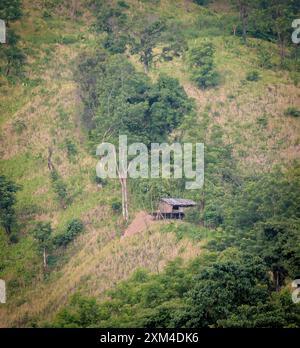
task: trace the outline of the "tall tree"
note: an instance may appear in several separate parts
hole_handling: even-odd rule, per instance
[[[9,180],[4,176],[0,176],[0,223],[4,228],[7,234],[11,234],[13,224],[15,223],[15,211],[14,206],[16,202],[16,194],[20,187],[13,182]]]
[[[219,81],[219,75],[215,68],[214,59],[215,49],[214,45],[210,42],[205,41],[198,45],[191,48],[188,53],[188,62],[191,72],[191,77],[192,81],[196,83],[199,88],[204,89],[218,85]]]
[[[21,2],[20,0],[1,0],[0,3],[0,18],[6,21],[7,25],[8,24],[12,21],[19,19],[22,15]]]
[[[286,48],[291,39],[292,31],[292,21],[299,15],[300,9],[300,5],[298,0],[268,0],[270,1],[262,0],[256,0],[256,6],[257,10],[255,11],[256,23],[265,31],[269,31],[276,40],[279,48],[279,52],[281,60],[281,63],[283,63],[286,57]]]
[[[145,23],[137,22],[137,24],[130,34],[131,42],[131,52],[140,56],[140,60],[143,64],[145,73],[148,73],[150,67],[154,60],[155,56],[153,52],[154,48],[160,43],[162,39],[162,35],[165,29],[165,25],[163,21],[159,19],[153,18],[148,18],[147,20],[143,19]]]
[[[240,18],[242,25],[242,34],[244,42],[246,43],[247,39],[247,37],[248,21],[252,3],[251,1],[243,0],[232,0],[234,7],[236,7],[237,8],[239,12]]]
[[[39,222],[33,232],[33,234],[34,238],[38,241],[43,257],[43,262],[44,270],[48,269],[47,268],[47,255],[51,246],[52,242],[51,238],[52,232],[52,228],[50,223],[48,222]]]
[[[254,305],[262,301],[266,301],[268,294],[267,288],[268,280],[265,266],[258,257],[251,260],[227,261],[214,264],[210,267],[204,268],[199,275],[194,280],[194,285],[187,295],[188,309],[184,312],[180,313],[176,319],[178,327],[208,327],[215,324],[219,320],[225,318],[229,313],[234,311],[241,305]]]
[[[10,27],[7,31],[7,35],[6,40],[7,45],[4,45],[0,52],[0,56],[6,64],[2,70],[0,65],[0,72],[1,70],[5,71],[5,75],[8,76],[12,74],[18,75],[22,74],[22,68],[25,62],[26,58],[25,53],[24,55],[23,50],[18,47],[19,37]],[[9,27],[10,23],[22,17],[21,0],[0,0],[0,18],[6,22],[7,27]]]
[[[269,5],[268,10],[270,21],[274,21],[274,28],[276,32],[278,45],[279,46],[281,62],[283,63],[286,56],[286,45],[290,39],[291,33],[291,24],[293,20],[296,13],[297,8],[300,9],[299,2],[294,0],[288,0],[284,1],[276,0],[272,0]]]

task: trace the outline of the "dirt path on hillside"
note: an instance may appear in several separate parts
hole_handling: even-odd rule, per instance
[[[128,237],[135,234],[142,232],[148,229],[152,223],[153,224],[155,222],[152,217],[152,216],[147,213],[143,211],[142,211],[137,214],[132,222],[124,232],[122,238]]]

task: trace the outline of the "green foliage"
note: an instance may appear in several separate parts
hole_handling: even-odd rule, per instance
[[[13,47],[9,47],[4,51],[6,62],[5,74],[6,76],[13,75],[19,76],[22,74],[23,70],[22,71],[26,58],[26,57],[20,48],[19,48],[15,46],[11,46]]]
[[[287,276],[291,277],[293,279],[299,276],[300,264],[300,249],[299,245],[300,240],[299,235],[299,219],[285,219],[279,220],[275,219],[271,219],[266,222],[258,225],[258,235],[257,237],[260,243],[261,253],[266,263],[273,274],[274,286],[277,290],[284,285],[284,281]]]
[[[235,198],[229,198],[231,202],[231,206],[227,205],[224,216],[224,225],[228,233],[219,240],[211,241],[208,246],[214,250],[223,250],[233,245],[243,249],[249,253],[257,253],[262,257],[269,270],[272,275],[273,287],[277,290],[284,286],[285,282],[288,277],[293,278],[298,276],[299,268],[299,217],[299,204],[296,192],[299,192],[299,169],[296,169],[284,175],[280,172],[265,175],[260,178],[252,178],[245,181],[235,192]]]
[[[296,192],[299,192],[300,186],[299,169],[296,169],[285,175],[280,171],[259,177],[250,178],[243,183],[236,192],[235,198],[227,212],[228,223],[233,225],[238,228],[251,228],[255,223],[262,222],[278,217],[285,218],[300,218],[299,206],[300,202]]]
[[[155,60],[171,60],[175,57],[179,57],[186,49],[187,45],[184,39],[182,30],[179,23],[170,21],[167,25],[165,20],[161,17],[154,15],[145,16],[138,15],[129,20],[125,12],[127,6],[115,6],[106,2],[98,2],[93,5],[97,9],[99,22],[96,26],[98,30],[107,32],[108,34],[104,41],[104,47],[114,54],[119,53],[124,53],[126,48],[129,47],[131,53],[139,55],[139,59],[143,63],[146,74],[154,61]],[[162,48],[162,52],[154,52],[154,48],[166,43],[165,47]]]
[[[18,46],[19,36],[9,27],[7,28],[6,39],[7,45],[1,45],[0,56],[0,74],[7,76],[21,76],[23,72],[23,67],[26,61],[26,57],[23,50]],[[22,17],[21,0],[2,0],[0,3],[0,18],[9,24],[11,22],[19,19]]]
[[[66,183],[65,183],[59,174],[56,170],[52,170],[50,174],[50,178],[53,186],[53,188],[62,207],[62,208],[66,209],[67,205],[71,203],[71,197],[69,196]]]
[[[284,113],[287,116],[295,117],[299,117],[300,115],[300,110],[297,108],[292,106],[292,107],[287,108]]]
[[[12,127],[13,125],[13,129],[17,134],[21,134],[27,127],[25,121],[21,119],[18,119],[14,121]]]
[[[206,6],[212,1],[210,0],[193,0],[193,2],[201,6]]]
[[[256,120],[257,124],[264,128],[267,127],[268,123],[268,117],[267,119],[266,115],[263,115],[259,117]]]
[[[128,40],[126,36],[122,35],[116,35],[112,33],[109,33],[105,39],[103,45],[103,47],[113,54],[120,54],[125,52],[126,51],[126,47]]]
[[[18,46],[19,36],[12,30],[8,28],[7,35],[7,45],[1,46],[0,57],[0,74],[7,76],[17,76],[21,77],[23,75],[23,71],[24,65],[26,61],[26,57],[23,50]]]
[[[170,30],[170,28],[167,35],[170,35],[169,44],[168,46],[163,47],[162,52],[159,58],[160,58],[161,61],[171,61],[175,58],[179,58],[180,57],[187,51],[188,47],[187,43],[184,38],[182,34],[180,34],[179,28],[174,31]]]
[[[77,149],[76,144],[75,144],[69,139],[68,138],[65,142],[65,146],[67,151],[67,154],[69,159],[73,159],[77,154]]]
[[[204,89],[217,86],[220,82],[220,78],[219,73],[215,70],[214,61],[215,48],[211,42],[204,42],[190,49],[188,53],[188,62],[191,72],[191,79],[199,88]]]
[[[129,9],[130,7],[130,5],[125,1],[122,0],[118,1],[117,5],[122,8]]]
[[[189,34],[194,38],[202,37],[202,38],[222,36],[225,43],[229,39],[229,35],[232,35],[234,29],[236,25],[237,19],[235,15],[228,16],[227,14],[217,13],[214,11],[204,10],[196,16],[195,21],[195,28],[194,35]]]
[[[239,307],[238,311],[226,319],[218,320],[218,326],[224,328],[295,328],[299,328],[300,312],[300,306],[292,303],[290,291],[285,291],[281,293],[275,293],[266,303],[260,303],[256,306],[243,305]]]
[[[252,3],[252,10],[249,22],[249,31],[252,36],[272,41],[276,41],[278,45],[282,65],[286,57],[286,47],[292,42],[290,38],[293,30],[291,26],[293,19],[297,18],[300,9],[298,0],[286,0],[282,1],[274,0],[269,1],[259,0]]]
[[[137,141],[147,144],[164,141],[170,132],[181,124],[185,116],[192,111],[193,106],[177,79],[161,75],[156,83],[152,83],[144,74],[136,72],[133,66],[121,56],[117,55],[110,57],[103,55],[98,55],[97,60],[85,59],[80,65],[80,74],[79,79],[82,87],[84,103],[86,107],[85,120],[87,124],[91,125],[91,136],[97,140],[109,138],[111,142],[116,142],[119,134],[127,134],[129,141]]]
[[[258,71],[249,71],[246,76],[246,80],[252,82],[256,82],[256,81],[260,80],[261,76],[260,78],[260,75]]]
[[[273,67],[272,59],[273,55],[272,54],[269,50],[265,48],[259,47],[258,52],[258,61],[259,65],[261,68],[270,69]]]
[[[107,184],[107,180],[99,177],[97,176],[93,176],[93,182],[96,182],[97,185],[104,186]]]
[[[167,61],[181,57],[187,48],[186,38],[225,36],[223,41],[227,54],[221,56],[227,66],[226,60],[243,51],[235,37],[229,37],[233,31],[238,35],[247,34],[278,43],[282,54],[286,54],[291,32],[291,18],[296,18],[294,1],[272,1],[238,2],[248,6],[246,13],[221,13],[202,8],[197,10],[198,15],[189,25],[175,16],[183,10],[183,6],[174,6],[175,12],[169,15],[164,2],[161,13],[156,14],[154,6],[159,0],[144,0],[139,8],[133,8],[124,1],[111,1],[93,0],[91,6],[97,17],[95,28],[101,35],[100,40],[87,39],[90,48],[100,41],[103,48],[89,54],[82,54],[76,73],[85,107],[84,120],[89,129],[90,140],[93,145],[102,141],[116,142],[119,134],[127,134],[130,141],[140,141],[146,143],[167,141],[171,133],[182,141],[200,141],[206,143],[205,162],[206,185],[200,191],[185,193],[183,180],[137,180],[130,184],[132,202],[138,198],[142,206],[150,210],[161,196],[187,196],[199,202],[199,207],[186,212],[185,222],[167,224],[161,228],[161,233],[174,233],[178,239],[189,238],[195,243],[201,241],[202,257],[187,265],[177,259],[156,275],[140,269],[129,280],[117,285],[107,296],[109,300],[101,301],[76,295],[57,317],[53,325],[59,327],[300,327],[299,305],[293,304],[288,286],[290,279],[298,278],[300,266],[299,233],[299,174],[298,170],[248,176],[240,175],[226,134],[213,118],[221,112],[214,100],[210,100],[204,112],[195,118],[193,105],[177,80],[166,75],[150,74],[153,80],[135,70],[134,66],[121,53],[136,53],[147,71],[158,59]],[[39,223],[34,230],[34,239],[26,235],[28,221],[24,221],[24,234],[18,233],[19,243],[11,246],[5,232],[0,230],[0,272],[9,278],[9,289],[11,294],[31,284],[39,269],[38,250],[51,250],[52,246],[65,247],[83,231],[83,223],[75,218],[54,238],[50,223]],[[214,63],[215,47],[211,42],[205,42],[190,49],[186,55],[193,81],[200,88],[211,88],[221,83]],[[25,61],[17,35],[9,28],[8,46],[1,46],[1,73],[7,76],[22,75]],[[77,42],[77,36],[60,35],[55,25],[59,22],[52,11],[62,0],[45,2],[43,25],[55,26],[55,32],[40,42],[70,44]],[[0,176],[1,223],[7,217],[12,227],[15,221],[14,209],[16,189],[8,193],[10,204],[2,206],[2,201],[8,194]],[[66,208],[70,201],[67,186],[58,172],[51,172],[53,188],[62,207]],[[257,58],[260,69],[269,69],[273,66],[271,45],[262,45],[254,43],[252,54],[257,47]],[[72,141],[68,138],[63,145],[70,159],[81,155]],[[12,12],[5,15],[11,21],[19,18],[18,9],[19,1],[10,1]],[[27,126],[18,120],[12,124],[14,132],[20,134]],[[68,115],[64,110],[57,109],[63,128],[68,124]],[[262,129],[268,126],[268,116],[264,114],[255,120]],[[293,106],[285,111],[286,116],[299,117],[300,111]],[[111,210],[120,213],[122,203],[111,200]],[[247,81],[257,81],[260,77],[256,71],[247,74]],[[290,56],[296,70],[299,54],[294,49]],[[52,255],[47,255],[48,261],[53,260],[64,248],[58,248]],[[31,207],[18,204],[18,211],[29,212]],[[26,79],[24,85],[35,88],[39,85]],[[151,16],[144,16],[143,12],[151,8]],[[215,39],[222,50],[221,37]],[[3,0],[0,5],[0,18],[6,18],[1,11]],[[195,1],[205,6],[209,1]],[[187,12],[183,15],[192,19],[192,14]],[[16,236],[13,228],[9,237]],[[228,107],[226,100],[221,107]],[[164,70],[168,64],[161,64]]]
[[[193,288],[188,292],[187,297],[188,306],[187,310],[179,315],[176,324],[180,327],[208,327],[215,324],[221,319],[226,318],[227,314],[234,312],[240,305],[253,305],[265,301],[268,295],[267,286],[267,278],[266,269],[259,259],[254,258],[253,261],[246,260],[242,263],[229,261],[215,264],[203,270],[197,277]]]
[[[140,60],[144,66],[145,73],[147,73],[150,67],[153,62],[154,56],[153,50],[158,44],[162,42],[162,33],[166,30],[166,26],[165,22],[159,19],[149,19],[141,18],[136,20],[136,31],[132,31],[130,34],[131,54],[139,54]]]
[[[15,244],[11,244],[4,232],[0,231],[0,277],[8,280],[7,284],[9,293],[11,298],[16,294],[20,295],[20,292],[24,290],[25,287],[32,285],[33,281],[39,279],[41,268],[40,256],[37,248],[36,241],[32,238],[20,238],[19,242]]]
[[[119,284],[116,289],[108,293],[110,300],[97,302],[92,298],[87,298],[76,295],[65,308],[60,311],[54,322],[47,325],[54,327],[127,327],[171,328],[178,327],[196,328],[219,327],[283,327],[287,326],[296,327],[300,325],[299,305],[293,304],[289,292],[271,293],[269,287],[269,277],[266,266],[260,258],[240,253],[230,253],[221,260],[215,261],[205,261],[204,257],[184,267],[180,259],[169,263],[162,274],[151,274],[142,270],[136,271],[132,278]]]
[[[183,238],[188,238],[194,241],[197,241],[206,240],[214,237],[215,232],[212,230],[199,225],[200,218],[195,220],[197,221],[195,222],[188,223],[188,219],[186,215],[183,224],[181,224],[175,225],[172,223],[166,225],[161,228],[161,232],[164,233],[175,233],[178,240],[185,239]]]
[[[127,15],[123,11],[127,9],[126,5],[122,4],[117,7],[115,7],[107,1],[100,0],[96,0],[91,2],[91,6],[93,11],[95,11],[97,20],[95,26],[96,30],[99,32],[103,31],[109,33],[119,33],[121,29],[125,26],[127,19]]]
[[[114,201],[111,205],[112,210],[116,213],[120,213],[122,210],[122,203],[118,201]]]
[[[39,244],[42,249],[47,248],[51,245],[51,240],[53,229],[52,231],[51,223],[49,222],[38,222],[33,231],[33,235],[36,240],[37,240]]]
[[[13,225],[16,222],[14,206],[16,202],[16,194],[19,189],[20,191],[20,186],[9,180],[4,176],[0,176],[0,222],[7,234],[11,234]]]
[[[244,42],[246,44],[248,26],[248,22],[249,16],[251,12],[253,9],[253,3],[255,2],[252,3],[246,0],[231,0],[231,2],[234,8],[236,8],[239,12],[240,22],[242,35]]]
[[[14,21],[21,18],[22,14],[21,4],[21,0],[1,0],[0,5],[0,18],[6,21],[11,22],[9,21]]]
[[[65,247],[75,239],[79,234],[83,232],[84,228],[84,226],[81,220],[79,219],[72,219],[68,224],[65,231],[55,236],[54,240],[54,244],[58,246],[62,246]]]
[[[77,38],[73,36],[63,36],[60,41],[61,44],[68,45],[73,44],[77,42],[78,42],[78,38]]]
[[[199,207],[194,207],[196,208],[191,208],[186,211],[185,214],[185,221],[195,224],[199,224],[201,220],[201,213]]]
[[[100,316],[101,312],[100,313],[99,307],[95,299],[86,298],[76,293],[71,299],[69,308],[63,310],[58,314],[56,324],[55,322],[54,327],[65,328],[79,328],[92,326],[95,318],[96,317]]]
[[[43,256],[44,270],[46,269],[48,262],[48,257],[49,257],[48,253],[52,250],[53,245],[52,234],[53,230],[50,222],[38,222],[33,231],[33,237],[37,240],[38,244],[39,251]]]
[[[188,289],[192,279],[192,274],[184,269],[180,260],[176,260],[168,265],[165,271],[160,275],[151,275],[147,272],[143,270],[137,270],[129,281],[120,283],[115,289],[109,293],[111,300],[98,304],[93,303],[93,311],[96,315],[92,315],[88,309],[86,314],[82,314],[82,306],[74,305],[71,304],[59,313],[54,323],[55,327],[76,327],[78,317],[88,317],[89,321],[84,323],[83,327],[91,327],[95,326],[106,327],[156,327],[165,327],[166,321],[171,319],[169,311],[176,313],[177,310],[183,305],[181,301],[178,297],[182,297]],[[85,303],[91,303],[91,299],[85,298]]]

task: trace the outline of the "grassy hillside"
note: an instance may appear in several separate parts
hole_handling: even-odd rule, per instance
[[[181,257],[186,263],[200,255],[209,241],[226,234],[222,224],[193,225],[187,222],[166,224],[158,221],[141,234],[122,239],[121,235],[126,227],[119,212],[112,205],[122,199],[118,180],[109,180],[102,188],[97,184],[95,169],[97,161],[89,130],[83,120],[84,110],[81,87],[76,78],[82,56],[92,56],[103,43],[106,33],[94,29],[98,14],[84,1],[77,1],[75,8],[63,1],[22,1],[23,17],[10,25],[20,37],[20,46],[27,57],[23,74],[0,76],[0,173],[22,186],[16,197],[16,212],[17,222],[12,238],[0,226],[0,277],[7,282],[8,300],[5,306],[0,305],[0,326],[34,326],[53,319],[60,308],[67,304],[72,294],[78,292],[86,296],[93,296],[102,301],[110,297],[105,290],[115,289],[120,282],[131,277],[135,270],[144,268],[157,275],[161,273],[168,261]],[[251,37],[245,46],[239,36],[233,36],[228,28],[214,27],[209,17],[236,18],[237,14],[227,1],[214,1],[205,8],[187,0],[172,0],[149,1],[128,0],[125,11],[129,19],[138,14],[159,15],[171,25],[180,26],[188,47],[196,45],[207,39],[215,45],[215,65],[220,77],[220,84],[214,88],[201,90],[191,81],[186,52],[170,61],[156,61],[147,75],[154,84],[161,73],[176,78],[195,105],[195,117],[191,122],[186,118],[180,127],[172,132],[169,138],[174,139],[182,130],[185,140],[204,142],[210,146],[231,147],[236,176],[243,178],[273,172],[278,166],[288,173],[299,159],[300,133],[299,118],[290,116],[289,109],[300,110],[299,71],[280,67],[277,44]],[[43,270],[42,257],[32,231],[38,222],[51,222],[55,236],[63,233],[71,219],[82,219],[85,231],[66,247],[55,252],[47,272]],[[58,199],[48,166],[49,152],[54,166],[66,188],[70,203],[63,207]],[[224,182],[224,193],[206,193],[210,200],[226,207],[230,206],[231,188]],[[130,195],[130,219],[146,207],[141,205],[141,197],[136,194],[132,185]],[[137,71],[143,73],[143,66],[137,55],[127,50],[124,55]],[[271,54],[272,65],[267,68],[260,64],[260,53],[263,49]],[[202,257],[215,259],[216,251],[206,251]],[[253,71],[258,71],[257,82],[246,78]],[[193,198],[200,200],[202,193],[196,192]],[[154,51],[161,52],[162,47],[159,43]],[[112,6],[117,6],[117,1],[112,1]],[[172,194],[171,184],[167,194]]]

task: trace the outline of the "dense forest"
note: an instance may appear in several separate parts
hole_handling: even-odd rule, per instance
[[[227,0],[190,0],[66,1],[60,0],[42,1],[0,0],[0,18],[7,23],[7,43],[0,46],[0,278],[6,280],[8,302],[0,305],[0,326],[19,327],[76,327],[213,328],[246,327],[296,328],[300,326],[300,305],[292,300],[292,282],[300,277],[300,208],[299,118],[300,46],[292,42],[293,21],[300,17],[300,5],[298,0]],[[127,179],[125,188],[128,195],[128,212],[124,215],[124,181],[99,178],[96,174],[96,148],[102,141],[118,145],[119,135],[127,134],[129,143],[144,143],[150,152],[151,143],[205,143],[205,185],[199,190],[185,190],[185,179]],[[158,221],[137,235],[123,239],[123,233],[139,211],[153,211],[162,197],[180,197],[194,200],[198,205],[188,210],[183,221]]]

